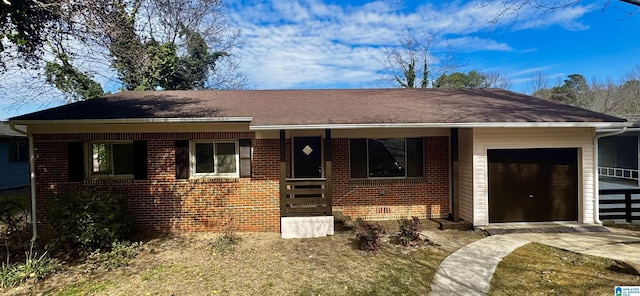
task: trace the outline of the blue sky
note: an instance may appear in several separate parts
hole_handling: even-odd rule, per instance
[[[250,89],[341,88],[362,88],[395,87],[385,79],[385,49],[397,46],[400,39],[407,31],[417,36],[429,34],[438,36],[430,48],[434,55],[434,64],[438,63],[437,57],[452,48],[457,58],[464,66],[461,70],[497,71],[511,79],[513,91],[529,93],[531,81],[536,73],[542,73],[552,87],[569,74],[579,73],[590,79],[611,79],[618,81],[640,64],[640,15],[629,15],[636,7],[617,1],[581,1],[577,4],[544,13],[534,9],[522,9],[517,15],[510,15],[493,27],[489,22],[499,10],[498,1],[493,5],[479,8],[478,1],[419,1],[385,0],[379,1],[295,0],[267,1],[231,0],[226,2],[228,14],[232,25],[241,29],[244,41],[243,45],[232,52],[240,61],[241,70],[247,75]],[[16,110],[5,109],[0,101],[0,120],[55,105],[26,105]]]

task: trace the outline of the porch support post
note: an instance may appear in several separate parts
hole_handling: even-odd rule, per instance
[[[451,169],[450,173],[451,181],[451,196],[452,194],[451,203],[451,209],[452,215],[451,219],[455,222],[459,222],[460,219],[459,214],[459,173],[458,156],[459,158],[459,145],[458,128],[450,128],[450,149]]]
[[[280,190],[280,203],[281,217],[287,216],[286,199],[286,192],[287,188],[286,179],[287,170],[286,161],[286,139],[285,130],[280,130],[279,144],[280,144],[280,182],[279,186]]]
[[[331,135],[331,130],[326,128],[325,133],[325,140],[324,144],[325,160],[325,176],[326,180],[325,197],[327,205],[326,210],[326,216],[332,216],[332,157],[331,144],[332,140]]]

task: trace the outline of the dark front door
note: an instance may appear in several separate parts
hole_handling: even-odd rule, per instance
[[[577,221],[578,205],[578,155],[576,149],[516,149],[512,150],[488,150],[489,173],[489,219],[490,223],[503,222]]]
[[[293,140],[293,163],[294,161],[293,174],[294,178],[322,178],[322,141],[321,137],[295,137]]]

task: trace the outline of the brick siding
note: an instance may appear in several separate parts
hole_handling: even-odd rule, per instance
[[[420,218],[437,218],[449,216],[449,160],[448,137],[425,137],[424,142],[424,166],[425,177],[414,179],[397,179],[351,180],[349,169],[349,139],[333,139],[332,144],[333,185],[334,189],[333,202],[333,210],[341,210],[346,215],[368,219],[398,219],[404,217],[416,216]]]
[[[280,228],[278,157],[279,153],[278,140],[253,140],[253,178],[196,180],[176,180],[174,139],[232,139],[253,137],[253,133],[205,133],[189,134],[181,133],[180,135],[136,134],[113,134],[35,135],[38,215],[39,224],[44,225],[42,234],[46,236],[46,198],[52,194],[75,191],[84,189],[111,190],[126,193],[136,229],[143,232],[166,232],[221,231],[232,217],[237,231],[279,232]],[[87,180],[83,182],[68,182],[67,159],[67,142],[88,140],[147,140],[148,180]]]
[[[222,133],[126,133],[104,134],[55,134],[35,135],[38,219],[42,234],[50,233],[46,226],[46,198],[52,194],[88,189],[103,190],[114,190],[126,193],[133,216],[136,229],[145,232],[221,231],[232,217],[237,231],[280,232],[279,185],[279,139],[252,139],[252,178],[179,180],[175,178],[175,155],[174,140],[189,139],[230,139],[255,138],[252,132]],[[424,142],[425,148],[425,178],[414,180],[350,180],[348,139],[332,139],[333,163],[334,209],[343,210],[345,214],[368,219],[383,219],[401,216],[437,217],[446,216],[449,211],[449,182],[448,137],[427,137]],[[101,141],[106,140],[147,140],[148,180],[86,180],[82,182],[68,182],[67,157],[67,143],[74,141]],[[290,164],[290,148],[287,149],[287,159]],[[287,139],[288,148],[292,142]]]

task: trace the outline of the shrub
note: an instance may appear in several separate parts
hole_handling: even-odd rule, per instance
[[[224,226],[224,232],[211,242],[209,244],[210,248],[217,253],[222,254],[229,253],[234,251],[237,245],[241,243],[242,239],[235,231],[234,221],[231,217]]]
[[[365,221],[362,218],[357,219],[356,234],[356,238],[358,242],[358,249],[366,251],[378,251],[381,247],[381,241],[382,237],[385,233],[383,226],[378,223],[374,223]]]
[[[48,218],[51,225],[57,232],[59,236],[58,243],[69,250],[78,250],[83,256],[95,250],[102,248],[107,248],[115,241],[124,239],[131,229],[131,221],[126,204],[126,199],[124,195],[111,192],[80,191],[71,193],[55,195],[48,199]]]
[[[236,234],[231,235],[224,233],[209,243],[210,248],[215,252],[219,254],[223,254],[230,253],[234,251],[237,245],[239,245],[242,240],[241,236],[235,235]]]
[[[0,196],[0,224],[0,236],[7,238],[6,249],[9,253],[15,253],[19,254],[28,252],[31,235],[30,200],[28,196],[12,195],[7,196]]]
[[[16,286],[23,282],[30,280],[38,281],[44,279],[56,270],[58,266],[54,260],[48,257],[46,252],[37,258],[34,253],[29,252],[24,264],[7,264],[3,263],[0,267],[0,287],[4,288]]]
[[[114,241],[109,251],[103,252],[96,250],[88,256],[91,263],[99,265],[108,270],[113,270],[123,266],[129,265],[129,264],[138,254],[138,248],[142,243],[131,243],[127,241]]]
[[[399,225],[400,231],[398,235],[398,239],[401,245],[406,246],[413,246],[418,243],[421,232],[421,221],[415,216],[410,219],[402,219],[398,221]]]

